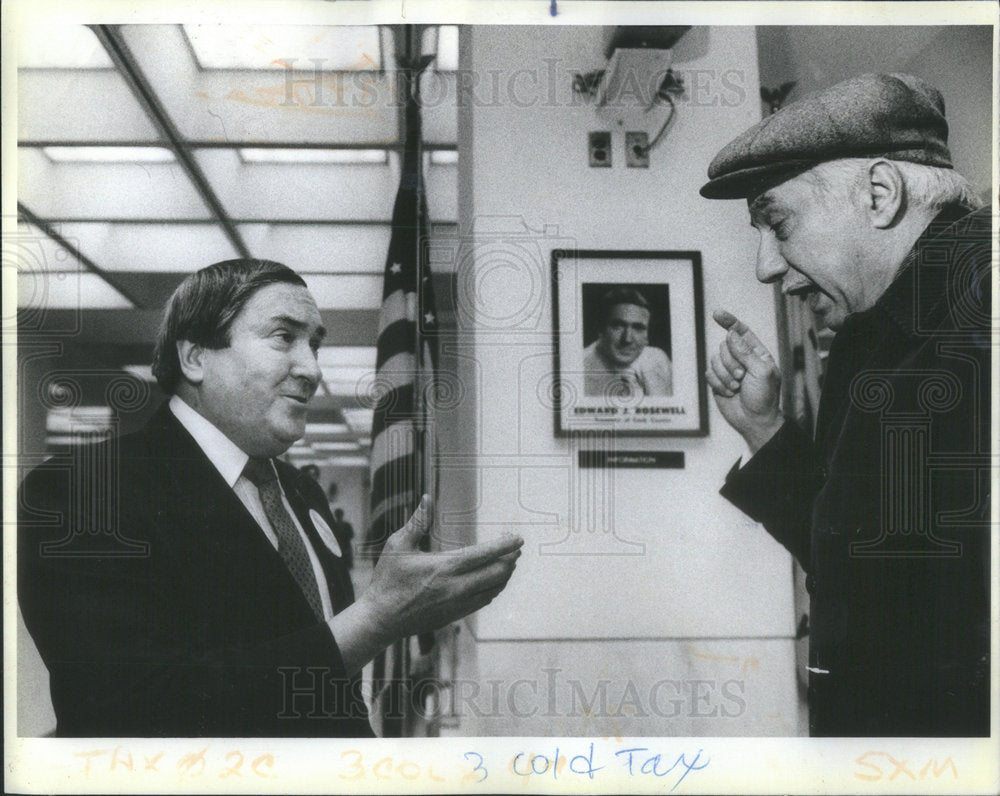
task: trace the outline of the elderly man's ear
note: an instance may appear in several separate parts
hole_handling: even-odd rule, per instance
[[[880,159],[870,163],[867,169],[865,189],[866,209],[873,226],[878,229],[888,229],[898,221],[905,210],[905,187],[901,173],[892,161]]]

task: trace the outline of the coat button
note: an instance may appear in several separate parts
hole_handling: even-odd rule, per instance
[[[812,574],[807,574],[805,581],[805,587],[808,593],[812,596],[815,592],[816,584],[816,577]]]

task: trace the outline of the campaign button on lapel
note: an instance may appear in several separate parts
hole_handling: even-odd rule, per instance
[[[342,557],[342,551],[336,538],[329,526],[318,512],[314,509],[310,509],[309,514],[310,518],[320,537],[324,543],[336,557]]]

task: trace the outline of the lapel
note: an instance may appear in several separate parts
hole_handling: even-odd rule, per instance
[[[328,584],[333,609],[336,614],[351,604],[354,598],[350,577],[342,558],[335,555],[323,540],[313,520],[312,512],[316,512],[332,532],[333,519],[330,514],[325,498],[317,487],[312,487],[305,481],[308,477],[301,474],[295,468],[280,461],[276,461],[280,481],[290,504],[299,522],[302,526],[319,560]]]
[[[315,617],[291,574],[262,530],[195,441],[164,403],[148,425],[151,455],[157,465],[153,469],[160,495],[158,515],[164,530],[164,541],[189,578],[199,584],[198,593],[219,600],[230,601],[232,613],[258,616],[262,623],[282,626],[284,631],[315,624]],[[206,610],[225,610],[215,604]],[[260,595],[258,601],[249,595]]]

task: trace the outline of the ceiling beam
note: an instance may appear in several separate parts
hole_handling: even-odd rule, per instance
[[[87,271],[98,276],[137,308],[142,309],[143,305],[129,290],[124,287],[108,272],[101,268],[88,257],[77,247],[58,232],[51,223],[40,218],[22,203],[18,201],[17,206],[19,216],[23,221],[36,227],[54,242],[65,250],[82,264]]]
[[[161,309],[50,309],[45,311],[45,325],[42,330],[76,329],[77,343],[116,346],[126,340],[129,345],[153,346],[163,313]],[[320,309],[323,324],[327,331],[324,344],[334,346],[370,346],[378,334],[378,309],[344,309],[340,310]]]
[[[225,141],[211,140],[183,139],[178,144],[186,149],[272,149],[371,150],[404,151],[405,143],[380,141],[362,142],[354,141],[350,142],[322,141],[276,141],[250,140],[242,141],[231,139]],[[34,139],[18,141],[18,146],[34,148],[53,147],[163,147],[163,141],[131,140],[97,140]],[[457,143],[425,142],[422,148],[426,151],[457,151]]]
[[[93,30],[131,89],[136,98],[160,133],[167,142],[175,157],[241,257],[250,259],[251,253],[219,200],[193,155],[189,152],[183,137],[163,107],[121,34],[120,25],[94,25]]]

